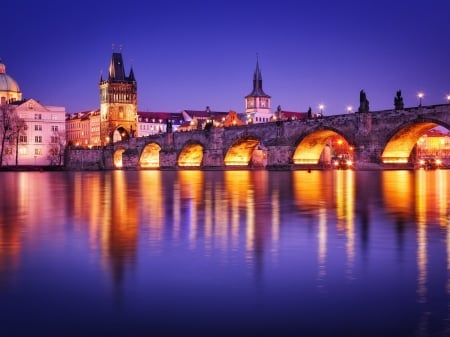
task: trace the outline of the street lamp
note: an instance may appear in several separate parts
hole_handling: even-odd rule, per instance
[[[419,92],[417,96],[418,96],[419,100],[419,107],[423,106],[422,105],[422,98],[424,97],[424,93],[423,92]]]
[[[323,116],[323,114],[324,104],[319,104],[320,115]]]
[[[450,105],[450,94],[449,94],[445,97],[447,98],[447,101]]]
[[[347,112],[350,113],[351,113],[352,109],[352,106],[347,106]]]

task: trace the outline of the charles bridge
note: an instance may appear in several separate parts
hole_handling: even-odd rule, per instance
[[[265,123],[226,127],[210,127],[200,130],[181,132],[170,132],[152,136],[132,138],[102,147],[87,149],[73,147],[66,150],[65,167],[70,170],[137,169],[202,169],[265,168],[271,170],[314,169],[323,167],[323,153],[332,136],[339,135],[347,141],[351,149],[355,169],[379,169],[412,168],[414,164],[414,149],[420,137],[429,130],[439,125],[450,130],[450,104],[443,104],[372,112],[365,111],[317,118],[308,118],[296,120],[281,120]]]

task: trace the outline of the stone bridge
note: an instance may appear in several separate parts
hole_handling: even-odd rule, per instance
[[[355,169],[412,168],[414,163],[414,149],[420,137],[429,130],[437,126],[450,129],[450,104],[362,113],[355,113],[308,119],[279,121],[241,126],[225,127],[213,127],[196,131],[167,133],[152,136],[135,138],[93,149],[68,148],[66,152],[66,169],[73,169],[186,169],[190,168],[209,169],[251,168],[259,167],[269,169],[312,169],[325,167],[328,162],[325,155],[331,136],[338,135],[345,139],[352,153]]]

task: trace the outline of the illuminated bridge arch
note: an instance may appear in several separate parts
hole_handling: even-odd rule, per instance
[[[202,164],[204,152],[204,146],[197,142],[193,142],[185,145],[179,154],[177,164],[181,167],[200,167]]]
[[[307,164],[310,165],[318,165],[323,152],[325,157],[329,157],[329,158],[321,158],[329,161],[331,158],[331,151],[328,153],[324,153],[326,146],[329,144],[332,138],[339,135],[346,141],[344,142],[350,143],[347,137],[336,131],[331,129],[321,129],[308,134],[303,138],[299,142],[294,151],[292,159],[294,164],[299,165]]]
[[[123,162],[122,155],[125,150],[125,148],[120,148],[116,150],[115,149],[113,159],[115,169],[116,168],[122,168],[123,166]]]
[[[226,154],[224,160],[225,166],[249,166],[250,164],[253,166],[259,166],[263,167],[266,165],[267,157],[266,153],[267,153],[266,149],[260,144],[260,140],[255,137],[249,136],[244,138],[240,138],[231,145]]]
[[[117,142],[121,141],[126,140],[129,138],[129,134],[125,127],[119,126],[113,132],[113,136],[112,134],[113,140],[113,142]]]
[[[430,120],[423,120],[423,121],[411,123],[396,130],[389,136],[381,156],[382,162],[388,164],[404,164],[409,163],[412,151],[419,140],[426,132],[438,126],[442,126],[448,129],[450,126],[438,121]]]
[[[140,167],[143,168],[160,168],[159,155],[161,149],[160,145],[156,143],[150,143],[146,145],[142,151],[140,158]]]

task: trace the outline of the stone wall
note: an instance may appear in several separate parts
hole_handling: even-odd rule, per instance
[[[416,141],[417,135],[434,126],[441,125],[450,129],[450,105],[444,105],[412,108],[403,110],[390,110],[374,112],[366,112],[332,116],[321,118],[274,122],[187,132],[178,132],[131,139],[102,148],[89,149],[71,148],[66,149],[65,165],[68,170],[91,170],[114,169],[114,155],[118,149],[122,149],[122,168],[127,169],[139,169],[140,157],[147,144],[158,144],[161,148],[159,155],[160,169],[177,169],[177,158],[188,144],[200,144],[203,149],[202,168],[224,168],[224,159],[227,152],[235,144],[246,140],[259,141],[258,149],[264,148],[268,158],[256,159],[257,165],[264,159],[268,169],[291,169],[293,155],[299,144],[307,137],[309,142],[319,143],[331,134],[337,133],[346,139],[354,149],[355,168],[381,168],[383,152],[388,145],[398,140],[398,147],[409,146]]]

